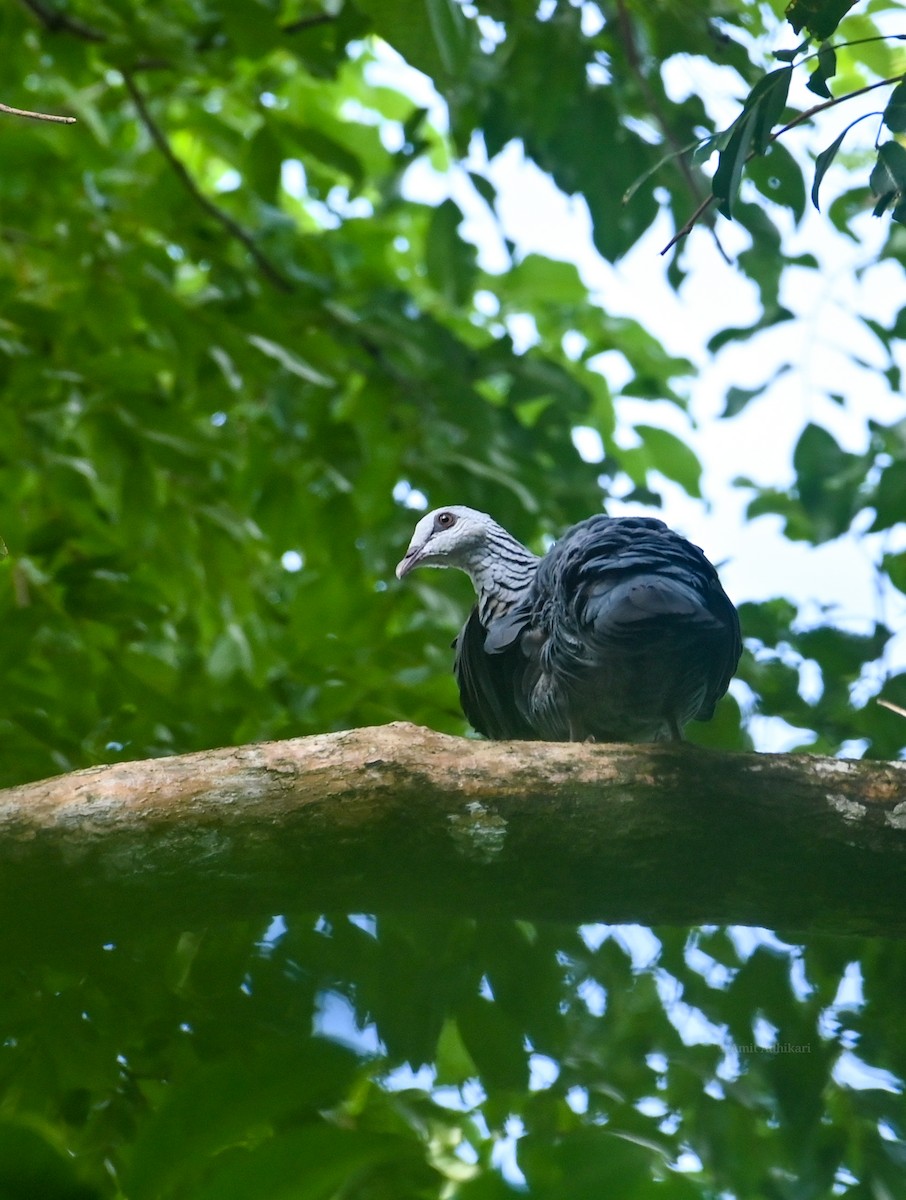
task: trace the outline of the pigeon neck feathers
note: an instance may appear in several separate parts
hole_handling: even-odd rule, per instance
[[[478,611],[481,622],[486,628],[494,620],[506,614],[523,599],[535,576],[540,560],[526,547],[495,522],[490,522],[486,539],[481,553],[467,569],[478,596]]]

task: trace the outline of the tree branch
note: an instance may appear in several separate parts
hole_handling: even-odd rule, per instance
[[[140,119],[157,147],[170,165],[184,187],[200,207],[227,230],[230,235],[244,245],[268,281],[283,292],[290,293],[294,290],[292,284],[257,246],[252,235],[228,213],[203,194],[181,160],[177,157],[162,130],[152,116],[143,95],[130,73],[124,72],[123,77]]]
[[[319,26],[336,22],[337,18],[334,14],[322,13],[296,19],[281,28],[281,32],[285,34],[293,34],[304,31]]]
[[[789,122],[772,133],[768,139],[767,145],[771,144],[788,131],[806,122],[816,115],[839,104],[870,92],[878,88],[902,81],[905,75],[899,74],[859,88],[843,96],[835,97],[814,105],[800,113]],[[674,235],[660,253],[662,257],[684,237],[688,235],[716,199],[712,193],[701,202],[679,230]],[[749,162],[760,153],[753,150],[746,156],[745,163]]]
[[[399,908],[588,922],[741,923],[790,929],[906,935],[906,763],[853,762],[804,756],[729,754],[670,744],[628,746],[487,742],[450,737],[406,724],[394,725],[96,768],[0,791],[0,941],[94,936],[113,941],[153,920],[188,929],[227,919],[264,919],[277,912],[304,910],[384,911]]]
[[[37,17],[48,31],[53,32],[63,31],[70,33],[83,40],[98,43],[108,40],[106,34],[89,26],[77,19],[51,7],[40,0],[22,0],[23,4]]]
[[[0,113],[27,118],[56,123],[67,124],[76,123],[76,117],[47,114],[29,110],[23,110],[0,103]]]
[[[868,93],[881,87],[901,82],[905,76],[901,73],[864,86],[842,96],[834,97],[814,105],[800,113],[792,120],[771,134],[769,142],[774,141],[788,131],[809,120],[817,114],[857,97]]]
[[[650,113],[658,124],[665,142],[673,151],[672,157],[692,196],[701,205],[703,199],[699,176],[694,172],[681,145],[663,111],[658,99],[646,76],[636,42],[633,24],[624,0],[618,0],[617,9],[618,17],[617,28],[620,34],[629,67],[637,82]],[[717,230],[712,223],[710,229],[716,248],[726,263],[730,264],[730,258],[721,243]],[[702,214],[706,208],[701,208]]]

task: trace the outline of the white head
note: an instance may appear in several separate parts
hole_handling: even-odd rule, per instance
[[[434,510],[419,520],[406,553],[396,569],[397,578],[401,579],[418,565],[461,569],[472,575],[487,555],[489,535],[497,531],[503,532],[490,516],[465,506],[455,505]]]

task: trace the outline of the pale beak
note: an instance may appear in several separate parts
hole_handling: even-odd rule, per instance
[[[419,552],[417,548],[410,548],[404,557],[396,567],[395,572],[397,579],[402,579],[412,569],[418,564]]]

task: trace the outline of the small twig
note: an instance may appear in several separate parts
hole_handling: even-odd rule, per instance
[[[162,70],[173,70],[173,65],[169,60],[161,58],[143,58],[135,61],[131,67],[131,71],[133,75],[144,72]]]
[[[71,33],[85,41],[96,42],[103,42],[107,40],[106,34],[91,27],[77,19],[48,6],[41,0],[22,0],[23,4],[39,19],[48,31],[53,32],[63,31]]]
[[[701,201],[702,191],[699,185],[700,180],[687,160],[685,150],[680,144],[672,127],[667,119],[646,75],[635,37],[632,21],[624,0],[617,0],[618,24],[628,64],[637,81],[644,101],[657,123],[666,142],[672,149],[676,166],[683,178],[694,200]],[[711,225],[711,232],[716,248],[728,264],[730,259],[721,243],[716,229]]]
[[[54,123],[69,124],[76,123],[75,117],[41,113],[29,110],[23,110],[0,103],[0,113]]]
[[[878,704],[901,716],[906,717],[906,709],[884,699],[876,699]]]
[[[31,603],[31,591],[28,576],[20,563],[14,563],[12,569],[12,577],[14,601],[16,607],[21,609],[29,607]]]
[[[679,230],[674,235],[660,253],[661,257],[669,252],[679,241],[690,233],[699,220],[716,199],[712,193],[701,202]]]
[[[815,105],[799,114],[791,121],[773,133],[768,141],[772,142],[783,134],[808,120],[815,115],[836,105],[872,91],[878,88],[900,82],[904,77],[902,72],[897,75],[880,80],[839,97],[834,97]]]
[[[279,289],[288,293],[293,291],[293,285],[261,251],[257,246],[251,234],[228,213],[203,194],[183,163],[174,152],[162,130],[151,115],[143,95],[128,72],[123,72],[124,81],[141,120],[155,144],[174,171],[177,177],[199,206],[226,229],[233,237],[244,245],[268,280]]]
[[[335,22],[337,18],[333,14],[323,13],[307,17],[303,17],[291,22],[285,26],[281,27],[281,32],[285,34],[292,34],[322,25]]]
[[[880,41],[888,41],[893,40],[906,41],[906,34],[879,34],[876,35],[829,44],[825,48],[837,53],[838,50]],[[800,66],[819,58],[825,47],[823,46],[818,50],[799,59],[795,65]],[[774,58],[779,57],[775,51]]]
[[[888,86],[902,81],[905,76],[901,73],[865,86],[847,94],[821,102],[800,113],[792,120],[772,133],[767,144],[771,144],[788,131],[806,122],[816,115],[839,104],[884,86]],[[716,199],[712,193],[701,203],[663,249],[661,255],[666,254],[679,240],[688,235],[701,217]],[[747,163],[757,156],[756,151],[751,151],[746,158]]]

